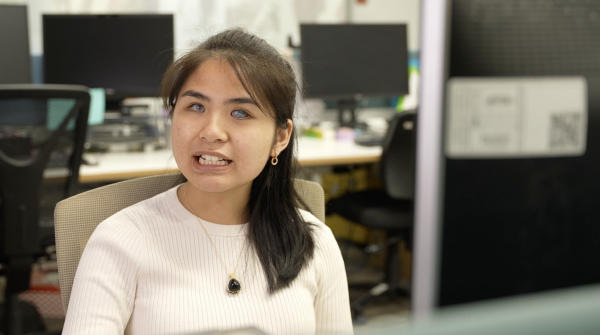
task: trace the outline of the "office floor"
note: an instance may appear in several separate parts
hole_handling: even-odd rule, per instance
[[[398,297],[391,299],[385,295],[374,299],[364,308],[364,318],[354,322],[354,327],[355,335],[368,334],[376,330],[382,330],[400,325],[408,324],[410,316],[410,300],[406,297]],[[384,276],[381,271],[369,267],[365,267],[357,271],[348,275],[348,281],[351,286],[354,283],[360,284],[365,283],[374,283],[379,281]],[[357,289],[352,288],[349,290],[351,302],[352,301],[368,291],[365,289]],[[401,283],[401,286],[407,288],[408,283]]]

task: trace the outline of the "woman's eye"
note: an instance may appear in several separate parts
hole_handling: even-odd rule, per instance
[[[244,119],[249,117],[249,115],[246,111],[242,110],[235,110],[230,114],[234,117],[240,119]]]
[[[190,104],[190,109],[191,109],[198,112],[204,112],[205,110],[204,106],[200,104],[195,103],[191,105]]]

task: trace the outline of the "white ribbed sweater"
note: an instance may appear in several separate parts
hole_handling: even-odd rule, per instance
[[[236,275],[242,286],[241,292],[234,296],[226,291],[229,276],[199,222],[179,201],[174,187],[166,192],[122,210],[101,223],[92,234],[83,254],[76,273],[63,332],[64,335],[155,334],[181,334],[208,331],[255,327],[269,334],[352,334],[347,281],[343,262],[339,248],[330,229],[308,212],[301,211],[303,218],[315,224],[314,235],[316,246],[314,258],[300,273],[290,286],[272,295],[268,294],[266,277],[258,260],[249,247],[243,253]],[[234,268],[247,231],[247,225],[221,225],[202,221],[230,270]]]

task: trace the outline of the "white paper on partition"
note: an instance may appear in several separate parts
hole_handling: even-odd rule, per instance
[[[577,156],[584,155],[586,148],[588,114],[587,83],[584,77],[526,77],[474,78],[451,78],[447,84],[445,132],[445,153],[448,158],[466,158],[473,159]]]

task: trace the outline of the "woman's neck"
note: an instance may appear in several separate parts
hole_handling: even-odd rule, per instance
[[[178,189],[177,194],[180,201],[187,210],[204,220],[214,223],[226,225],[233,225],[246,223],[248,219],[247,205],[249,200],[250,189],[242,188],[232,190],[225,192],[218,192],[210,193],[199,190],[187,182]]]

